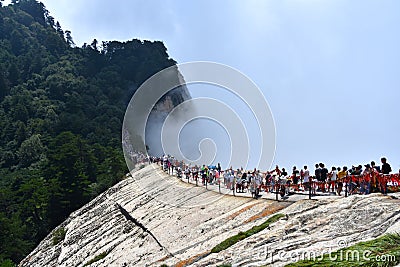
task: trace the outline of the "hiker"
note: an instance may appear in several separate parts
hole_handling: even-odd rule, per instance
[[[370,164],[367,164],[363,166],[365,166],[365,170],[363,172],[360,185],[360,193],[363,194],[369,194],[371,189],[371,186],[370,175],[372,175],[372,169]]]
[[[164,155],[162,161],[162,167],[164,171],[166,171],[168,167],[168,159],[167,155]]]
[[[260,176],[258,171],[253,171],[253,172],[251,176],[250,185],[251,193],[253,198],[257,199],[259,195],[259,190],[261,183],[261,176]]]
[[[260,189],[262,185],[262,177],[259,170],[258,169],[255,173],[256,188],[257,196],[259,195]]]
[[[319,164],[320,169],[320,173],[321,187],[321,191],[324,192],[325,192],[325,184],[327,180],[327,176],[329,171],[326,169],[324,164],[322,163]]]
[[[355,167],[355,172],[354,170],[353,175],[359,175],[357,176],[361,175],[363,170],[362,169],[362,165],[357,165],[359,166]]]
[[[299,175],[298,177],[299,172],[296,167],[295,165],[293,168],[292,175],[292,179],[293,183],[294,191],[298,191],[298,185]]]
[[[338,175],[337,188],[337,192],[340,197],[341,193],[341,192],[343,188],[344,183],[344,179],[346,178],[348,174],[347,172],[347,168],[345,165],[342,170],[339,167],[338,170]]]
[[[380,166],[374,166],[374,165],[375,163],[372,161],[371,167],[370,178],[371,178],[370,185],[370,193],[379,192],[380,190]]]
[[[197,182],[198,181],[198,177],[199,169],[197,165],[195,165],[192,170],[192,180]]]
[[[219,162],[217,165],[217,170],[220,177],[221,174],[221,167]]]
[[[335,193],[336,185],[337,175],[337,171],[336,167],[332,167],[331,172],[329,174],[328,191],[328,193],[331,187],[331,192],[334,193]]]
[[[181,167],[177,167],[177,176],[178,178],[182,178],[182,171]]]
[[[321,169],[319,165],[320,164],[315,164],[315,179],[314,183],[315,182],[317,186],[316,186],[318,190],[320,190],[321,176]]]
[[[250,182],[249,181],[249,186],[252,198],[256,198],[256,184],[255,179],[254,172],[249,175],[247,175],[248,179]]]
[[[310,188],[310,178],[309,171],[307,166],[304,166],[303,170],[302,168],[303,176],[303,182],[304,190],[309,190]]]
[[[377,171],[377,172],[381,172],[380,166],[376,166],[376,163],[373,161],[371,161],[371,167]]]
[[[215,174],[216,171],[213,169],[209,169],[208,179],[208,183],[211,185],[214,184]]]
[[[384,175],[389,175],[392,170],[390,165],[391,164],[387,163],[387,159],[384,157],[382,157],[381,160],[382,165],[381,168],[381,173]],[[381,192],[386,195],[387,193],[387,181],[384,176],[381,183]]]
[[[281,176],[278,180],[277,182],[278,186],[279,193],[282,199],[283,198],[284,198],[287,192],[286,183],[287,185],[287,180],[285,176]]]
[[[204,164],[201,170],[201,174],[202,184],[203,186],[204,184],[205,186],[207,177],[208,169]]]
[[[388,173],[389,175],[391,171],[392,173],[392,171],[391,167],[389,163],[387,163],[387,159],[384,157],[382,157],[381,160],[382,165],[381,167],[381,171],[382,173],[387,175]]]
[[[215,171],[215,182],[218,186],[220,183],[220,171],[216,170],[218,171]]]
[[[236,186],[236,191],[237,193],[241,191],[242,191],[241,176],[240,169],[237,169],[236,171],[235,180],[234,182]]]
[[[185,177],[188,181],[189,180],[190,174],[190,170],[188,166],[186,166],[185,169],[184,174],[185,172]]]
[[[247,177],[246,179],[247,176],[245,172],[242,175],[241,173],[240,179],[238,176],[238,186],[240,189],[240,193],[244,193],[244,189],[246,188]]]
[[[229,171],[228,169],[228,183],[227,187],[229,190],[233,190],[234,188],[234,183],[233,185],[234,179],[234,172],[231,168]]]
[[[275,169],[271,172],[276,172],[274,173],[278,176],[281,176],[281,170],[280,170],[278,165],[276,165]]]
[[[247,185],[248,188],[248,184],[249,184],[247,180],[247,173],[244,171],[241,178],[242,178],[242,183],[245,187]]]
[[[265,192],[271,192],[271,185],[272,175],[268,172],[266,172],[265,177],[265,184],[264,188]]]

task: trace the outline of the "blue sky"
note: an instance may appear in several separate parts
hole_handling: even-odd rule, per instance
[[[249,1],[181,1],[177,0],[157,1],[127,1],[88,0],[84,1],[47,0],[42,1],[50,12],[61,24],[64,30],[71,30],[75,42],[79,46],[94,39],[101,40],[129,40],[134,38],[156,40],[163,40],[171,57],[179,63],[191,61],[215,61],[237,68],[248,76],[260,87],[269,103],[275,119],[277,138],[275,163],[290,168],[294,165],[313,165],[317,162],[324,162],[329,166],[339,166],[355,164],[364,164],[372,160],[379,162],[380,156],[386,156],[396,171],[400,168],[400,125],[399,120],[400,104],[400,1],[337,0]]]

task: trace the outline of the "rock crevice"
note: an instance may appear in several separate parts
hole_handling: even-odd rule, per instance
[[[151,231],[136,219],[131,216],[127,210],[117,203],[115,203],[115,204],[122,214],[127,220],[131,222],[138,227],[144,231],[142,232],[148,233],[162,249],[166,250],[171,256],[173,256],[168,250],[165,246],[163,246],[160,242],[154,235]]]

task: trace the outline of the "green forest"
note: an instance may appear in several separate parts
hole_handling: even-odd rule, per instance
[[[0,225],[0,266],[12,266],[22,260],[52,229],[63,221],[73,211],[77,209],[123,178],[128,171],[123,156],[121,144],[121,130],[125,109],[136,88],[149,77],[162,69],[177,64],[168,55],[165,45],[159,41],[143,41],[135,39],[125,42],[113,41],[99,42],[95,39],[80,47],[75,45],[70,31],[62,29],[61,25],[50,14],[43,4],[34,0],[14,0],[9,6],[0,5]]]

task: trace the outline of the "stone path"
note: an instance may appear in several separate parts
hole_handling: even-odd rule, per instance
[[[282,266],[297,258],[286,258],[291,253],[302,253],[312,251],[318,254],[364,240],[372,239],[389,231],[399,230],[400,208],[399,194],[384,197],[380,194],[356,195],[348,197],[321,196],[309,201],[305,196],[292,195],[288,200],[278,202],[265,198],[272,197],[265,193],[259,200],[252,199],[248,193],[241,197],[219,194],[215,185],[207,189],[180,181],[177,177],[168,175],[155,165],[150,165],[136,172],[129,178],[117,184],[72,214],[40,243],[20,264],[20,266],[83,266],[96,257],[102,256],[89,266],[160,266],[164,264],[171,266],[218,266],[227,262],[235,266],[259,266],[267,264],[274,266]],[[283,213],[285,217],[259,233],[247,238],[219,253],[210,253],[211,249],[224,240],[263,222],[274,213]],[[66,231],[65,239],[58,243],[53,243],[55,231],[62,228]]]
[[[257,198],[272,200],[284,201],[288,201],[292,202],[301,200],[305,199],[309,199],[309,191],[302,191],[296,192],[292,189],[290,189],[290,193],[283,198],[279,195],[273,192],[266,192],[264,191],[260,192],[260,196]],[[237,192],[233,190],[229,190],[222,182],[221,185],[217,184],[207,184],[207,189],[211,191],[217,192],[226,195],[230,195],[238,197],[252,197],[250,190],[244,190],[244,192]],[[340,197],[333,193],[327,193],[317,192],[317,194],[311,196],[311,200],[312,199],[339,198],[344,197],[345,193],[343,191]],[[188,183],[192,185],[196,186],[196,181],[191,178],[187,179],[183,177],[183,178],[176,178],[176,172],[174,172],[172,176],[184,183]],[[197,186],[206,188],[204,184],[203,186],[200,178],[197,185]],[[156,165],[161,169],[161,166]]]

